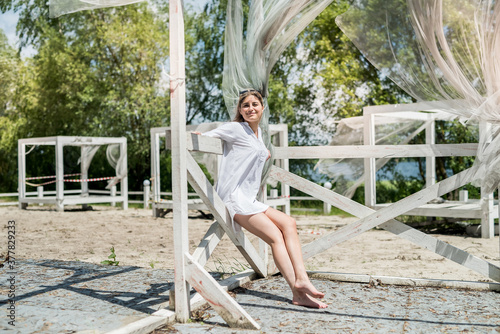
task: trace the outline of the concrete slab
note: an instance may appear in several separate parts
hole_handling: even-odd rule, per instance
[[[162,270],[125,266],[104,266],[80,262],[72,262],[49,260],[24,260],[16,262],[16,270],[14,274],[5,267],[0,269],[0,287],[1,291],[0,306],[4,311],[0,321],[0,329],[7,330],[17,333],[74,333],[88,330],[92,333],[100,333],[112,330],[143,318],[168,304],[168,295],[173,283],[173,270]],[[15,276],[15,326],[9,324],[8,296],[7,291],[10,287],[9,277]]]
[[[261,333],[440,333],[500,333],[500,296],[499,292],[464,289],[438,288],[387,285],[375,280],[370,283],[353,283],[313,279],[315,285],[327,294],[325,301],[331,305],[325,310],[308,309],[291,304],[289,290],[282,277],[276,276],[254,281],[234,290],[234,297],[261,326]],[[0,269],[0,307],[3,311],[0,320],[0,329],[15,333],[102,333],[115,330],[121,333],[131,333],[119,329],[134,328],[134,333],[147,333],[153,329],[143,330],[155,320],[150,315],[168,305],[168,292],[173,283],[173,270],[144,268],[125,266],[103,266],[86,263],[49,260],[23,260],[16,263],[16,269],[13,273],[6,267]],[[229,328],[213,310],[196,311],[198,320],[187,324],[169,324],[165,329],[157,329],[154,333],[253,333],[257,332]],[[15,305],[15,326],[10,325],[8,295],[12,285],[9,279],[14,275]]]
[[[291,304],[287,286],[282,277],[271,278],[254,281],[236,290],[235,298],[260,325],[262,333],[447,333],[500,333],[500,296],[498,292],[437,288],[389,286],[314,280],[315,287],[327,294],[325,300],[330,306],[323,310],[308,309]],[[169,325],[164,331],[158,330],[156,334],[177,332],[186,334],[205,333],[229,334],[234,333],[255,333],[255,331],[241,330],[229,328],[214,311],[208,310],[202,313],[198,312],[198,316],[201,322]]]

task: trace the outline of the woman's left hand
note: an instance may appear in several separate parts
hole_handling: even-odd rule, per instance
[[[269,150],[268,151],[268,156],[266,160],[266,161],[270,159],[271,158],[271,154]]]

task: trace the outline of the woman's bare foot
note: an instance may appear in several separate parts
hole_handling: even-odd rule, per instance
[[[328,305],[310,296],[305,293],[299,292],[295,292],[293,298],[292,303],[295,305],[303,306],[313,308],[323,309],[328,307]]]
[[[320,298],[324,298],[325,294],[318,291],[312,284],[309,280],[305,281],[296,281],[294,287],[296,291],[307,294],[313,297]]]

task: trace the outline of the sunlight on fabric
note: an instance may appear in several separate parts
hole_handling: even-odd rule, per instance
[[[146,0],[49,0],[49,7],[50,17],[53,18],[58,17],[62,15],[76,12],[84,10],[103,8],[127,5],[144,1]]]
[[[500,159],[496,158],[500,155],[500,56],[500,26],[497,21],[500,16],[500,2],[491,0],[438,0],[420,1],[414,0],[400,1],[358,0],[348,11],[337,18],[336,22],[344,32],[362,52],[381,72],[385,73],[403,89],[419,101],[442,101],[443,110],[459,116],[469,122],[488,122],[492,128],[481,137],[476,163],[479,168],[474,184],[483,186],[490,190],[497,189],[500,182]]]

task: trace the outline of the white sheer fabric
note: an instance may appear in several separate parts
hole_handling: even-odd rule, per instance
[[[500,67],[500,25],[498,21],[500,17],[500,2],[493,0],[409,0],[405,1],[393,0],[382,1],[370,0],[357,0],[348,11],[337,18],[336,22],[344,32],[373,64],[384,74],[388,76],[407,92],[419,101],[441,101],[444,111],[456,114],[469,122],[486,122],[491,124],[491,130],[480,138],[480,147],[478,151],[475,166],[478,170],[474,184],[484,186],[488,192],[498,188],[500,181],[500,136]]]
[[[120,144],[113,144],[107,146],[106,151],[106,155],[108,163],[115,169],[116,177],[108,181],[108,185],[105,189],[110,189],[114,185],[118,183],[127,173],[126,159],[126,152],[120,152]],[[82,146],[81,155],[78,161],[79,164],[81,164],[81,169],[83,173],[87,173],[91,163],[96,153],[101,147],[101,145],[88,145]]]
[[[255,0],[250,2],[246,30],[243,28],[244,14],[241,0],[229,0],[227,8],[224,57],[224,68],[222,88],[225,101],[230,117],[234,117],[239,96],[239,92],[248,89],[253,89],[261,91],[264,97],[264,115],[260,125],[263,132],[263,139],[266,146],[273,155],[273,149],[270,141],[268,120],[270,113],[267,101],[269,76],[273,67],[285,49],[301,31],[334,0]],[[273,159],[269,159],[265,165],[264,180],[266,178]]]
[[[116,173],[116,177],[108,182],[106,189],[110,189],[114,185],[118,183],[127,174],[126,157],[126,152],[121,152],[119,144],[114,144],[112,145],[108,145],[106,152],[107,159],[110,165],[114,168]]]
[[[417,112],[400,112],[377,114],[374,120],[375,143],[378,145],[403,145],[407,144],[420,133],[424,131],[429,123],[436,120],[450,121],[458,117],[449,113],[443,112],[427,111],[432,114],[432,119],[427,120],[423,120],[422,114]],[[364,163],[363,159],[350,158],[348,159],[320,159],[316,165],[315,170],[330,177],[335,186],[335,191],[351,198],[354,194],[357,188],[363,184],[365,178]],[[362,116],[342,119],[338,124],[334,135],[329,145],[364,145],[364,120]],[[377,171],[390,161],[390,158],[381,158],[376,160],[376,169]]]
[[[135,3],[144,1],[146,0],[49,0],[49,14],[51,18],[59,17],[59,16],[84,10],[110,7],[121,6]]]

